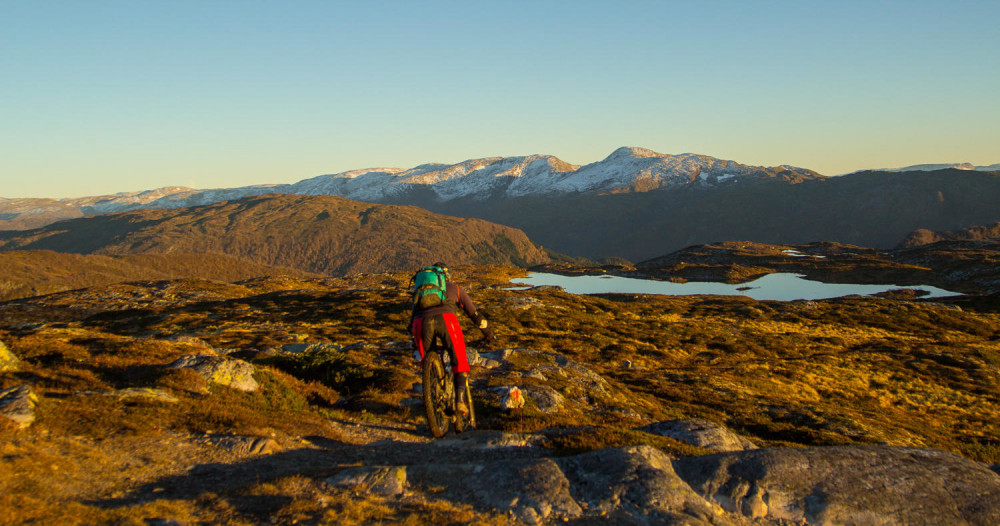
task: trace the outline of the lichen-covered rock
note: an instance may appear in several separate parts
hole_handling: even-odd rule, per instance
[[[1000,476],[983,465],[941,450],[880,446],[835,446],[830,447],[761,449],[679,459],[674,462],[675,469],[697,493],[725,509],[754,518],[820,525],[835,524],[875,525],[888,524],[1000,524]]]
[[[562,409],[566,399],[559,392],[552,388],[543,385],[537,386],[525,386],[524,391],[530,398],[534,400],[539,410],[544,413],[556,413]]]
[[[487,464],[426,464],[410,466],[408,470],[411,481],[420,486],[426,487],[431,486],[444,487],[445,496],[488,509],[507,510],[523,522],[535,524],[554,518],[577,518],[584,512],[571,495],[570,484],[557,463],[550,459],[539,459],[499,461]]]
[[[230,435],[210,435],[201,439],[201,442],[210,445],[224,449],[241,456],[258,455],[263,455],[270,454],[281,451],[281,448],[277,442],[270,438]]]
[[[707,502],[690,488],[675,472],[669,457],[657,449],[647,446],[596,451],[570,457],[521,459],[503,459],[466,464],[433,463],[413,465],[407,468],[410,483],[417,487],[441,487],[439,496],[483,509],[494,509],[511,514],[521,521],[531,524],[556,523],[560,520],[582,520],[586,523],[649,525],[658,524],[683,524],[698,526],[731,524],[720,508]]]
[[[177,369],[186,368],[193,370],[203,377],[211,382],[250,392],[258,390],[259,385],[253,377],[253,366],[245,361],[227,357],[200,354],[185,356],[168,365],[168,367]]]
[[[308,352],[323,351],[333,351],[335,352],[344,350],[340,345],[329,343],[297,343],[295,344],[288,344],[281,346],[281,351],[292,354],[300,354]]]
[[[370,494],[385,496],[396,496],[404,493],[407,480],[407,468],[402,466],[361,466],[363,467],[347,468],[325,481],[332,486],[358,488]]]
[[[637,428],[642,431],[671,438],[699,447],[723,452],[753,449],[757,447],[752,441],[740,436],[726,427],[707,420],[695,419],[691,420],[674,420],[658,422]]]
[[[29,426],[35,421],[35,410],[38,400],[32,389],[27,385],[21,385],[0,391],[0,415],[1,415],[15,422],[21,429]]]
[[[647,446],[606,449],[558,459],[557,461],[570,482],[572,495],[592,514],[606,517],[609,523],[622,524],[679,524],[696,525],[729,524],[718,507],[705,501],[676,473],[670,457],[656,448]]]
[[[1,340],[0,342],[0,372],[9,371],[15,371],[19,369],[20,361],[8,348]]]

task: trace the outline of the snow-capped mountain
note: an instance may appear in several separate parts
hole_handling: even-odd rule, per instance
[[[418,189],[429,189],[442,201],[460,198],[515,197],[530,195],[643,191],[666,187],[695,186],[715,186],[747,179],[773,178],[781,174],[785,177],[804,179],[822,177],[809,170],[790,167],[767,168],[755,167],[695,154],[669,155],[657,153],[647,149],[622,147],[601,161],[580,167],[547,155],[476,159],[453,165],[428,164],[408,170],[381,169],[326,175],[299,182],[282,191],[307,194],[330,194],[366,201],[390,201]]]
[[[473,159],[455,164],[423,164],[410,169],[388,168],[363,169],[315,177],[292,184],[259,185],[225,189],[200,190],[182,187],[168,187],[147,191],[68,199],[19,200],[18,214],[30,213],[31,201],[51,209],[53,205],[70,211],[52,219],[120,212],[143,208],[186,208],[270,193],[316,195],[334,195],[356,200],[383,203],[399,203],[435,201],[500,199],[534,195],[640,192],[685,187],[710,188],[763,179],[777,179],[793,182],[824,177],[810,170],[788,166],[758,167],[696,154],[667,155],[642,148],[621,147],[601,161],[582,166],[573,165],[550,155],[538,155]],[[0,201],[0,214],[11,212],[7,203]],[[0,225],[0,229],[18,227],[12,224]]]

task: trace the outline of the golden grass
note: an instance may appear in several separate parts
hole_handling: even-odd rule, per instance
[[[266,516],[280,524],[465,523],[502,524],[507,519],[419,494],[405,499],[358,498],[305,475],[251,481],[231,491],[185,500],[163,499],[104,507],[89,505],[73,490],[89,462],[107,462],[96,449],[71,446],[68,436],[95,442],[214,432],[283,437],[319,436],[349,442],[331,429],[330,419],[385,425],[423,424],[419,409],[400,406],[418,372],[403,342],[407,342],[406,273],[361,275],[348,280],[272,278],[235,285],[188,281],[78,291],[5,306],[8,324],[0,327],[0,338],[23,360],[21,371],[0,373],[0,388],[29,382],[40,396],[37,422],[26,432],[0,426],[0,507],[19,510],[14,522],[140,524],[147,518],[172,517],[191,522],[257,524]],[[563,355],[600,374],[608,383],[608,393],[599,395],[562,378],[539,380],[522,375],[545,364],[539,356],[517,355],[513,369],[479,370],[473,378],[486,385],[548,385],[572,400],[589,397],[592,407],[570,404],[563,411],[546,415],[532,402],[520,413],[501,412],[496,397],[482,390],[474,392],[481,428],[548,434],[547,446],[560,453],[647,443],[675,455],[696,455],[706,451],[633,429],[650,420],[704,418],[724,424],[760,444],[782,446],[883,443],[943,448],[983,462],[1000,463],[1000,315],[915,302],[856,298],[816,302],[759,302],[743,298],[609,296],[576,296],[553,290],[501,291],[521,270],[500,267],[468,268],[453,271],[495,327],[499,347],[524,348]],[[260,391],[248,394],[208,383],[190,371],[165,370],[162,366],[183,355],[207,351],[200,341],[218,349],[236,348],[254,362]],[[253,353],[301,341],[352,346],[345,351],[276,359]],[[179,399],[178,404],[78,394],[133,387],[163,388]],[[128,305],[170,289],[171,299],[131,309]],[[478,330],[465,326],[467,339],[477,339]],[[21,323],[49,324],[18,329]]]

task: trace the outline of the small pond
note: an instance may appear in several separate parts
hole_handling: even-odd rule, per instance
[[[553,285],[562,287],[566,292],[577,294],[621,293],[632,294],[695,295],[740,295],[759,300],[793,301],[798,299],[809,300],[825,299],[851,295],[871,295],[895,289],[905,288],[926,291],[924,298],[955,296],[960,294],[929,286],[914,286],[843,284],[826,283],[804,279],[801,275],[786,273],[770,274],[751,282],[736,284],[712,282],[691,282],[683,283],[613,276],[568,276],[546,273],[530,272],[527,278],[516,279],[514,290],[520,285],[534,286]]]

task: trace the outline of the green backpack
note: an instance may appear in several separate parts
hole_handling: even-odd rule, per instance
[[[446,277],[445,270],[437,266],[428,266],[418,271],[411,280],[412,284],[413,296],[412,301],[419,309],[425,309],[442,305],[445,301],[446,297]]]

